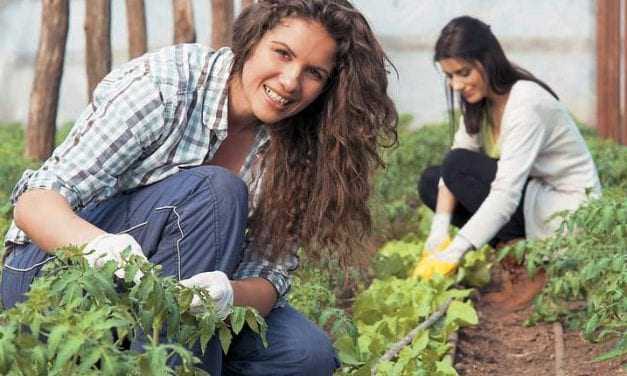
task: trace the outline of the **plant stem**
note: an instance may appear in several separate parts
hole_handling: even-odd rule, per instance
[[[430,327],[442,317],[448,308],[453,298],[448,298],[443,304],[439,306],[437,310],[426,320],[410,331],[409,334],[399,341],[393,344],[379,360],[375,363],[371,369],[371,374],[376,376],[376,368],[379,363],[390,360],[396,357],[401,350],[406,346],[411,343],[418,333]]]
[[[161,319],[159,318],[155,318],[153,322],[152,329],[153,333],[152,334],[152,344],[155,346],[159,344],[160,337],[161,323]]]

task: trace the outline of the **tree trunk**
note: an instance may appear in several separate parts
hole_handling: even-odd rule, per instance
[[[68,30],[69,8],[69,0],[42,0],[42,16],[40,37],[36,61],[35,74],[30,99],[26,135],[26,144],[25,153],[26,157],[38,159],[43,161],[51,155],[53,149],[60,84],[63,72],[63,63]]]
[[[212,8],[212,21],[211,42],[211,46],[214,50],[224,46],[230,46],[232,38],[232,28],[234,13],[234,7],[233,0],[211,0]]]
[[[110,0],[90,0],[86,5],[85,29],[86,47],[86,66],[88,85],[88,95],[89,101],[91,101],[93,92],[96,86],[105,76],[111,69],[112,58],[111,53],[111,44],[110,21],[111,5]]]
[[[244,8],[254,3],[256,1],[252,0],[242,0],[242,3],[241,1],[242,8]]]
[[[174,31],[174,44],[183,43],[194,43],[196,39],[193,14],[192,5],[190,0],[173,0],[174,20],[175,20]]]
[[[147,50],[147,31],[146,26],[145,5],[144,0],[126,0],[127,20],[129,43],[129,58],[131,59],[143,55]]]

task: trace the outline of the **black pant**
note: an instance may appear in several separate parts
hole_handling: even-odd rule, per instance
[[[436,206],[439,180],[441,176],[444,183],[456,199],[457,204],[452,215],[451,224],[461,228],[479,208],[489,193],[491,184],[495,177],[497,168],[497,161],[482,154],[464,149],[453,149],[446,156],[442,165],[429,167],[421,175],[418,185],[418,190],[422,201],[430,208],[435,211]],[[525,237],[525,231],[523,209],[524,195],[527,184],[525,184],[519,205],[507,224],[503,226],[489,243],[493,247],[500,242],[504,242],[518,238]]]

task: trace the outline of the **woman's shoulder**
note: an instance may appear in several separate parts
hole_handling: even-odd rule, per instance
[[[535,82],[527,80],[518,80],[512,87],[509,95],[507,107],[510,107],[510,112],[528,114],[533,113],[540,114],[544,113],[564,110],[562,104],[548,91],[539,84]]]
[[[225,47],[215,50],[198,43],[183,43],[164,47],[148,54],[150,60],[160,64],[185,63],[191,65],[200,64],[209,59],[221,59],[230,58],[232,54],[231,49],[227,47]]]
[[[201,77],[205,76],[210,72],[214,74],[221,74],[230,70],[233,55],[230,48],[212,49],[203,45],[195,44],[181,44],[165,47],[145,55],[145,66],[152,81],[166,97],[192,92],[197,89]]]
[[[527,80],[519,80],[511,87],[509,98],[515,100],[521,101],[522,100],[527,101],[531,103],[552,102],[557,102],[557,101],[552,94],[539,84],[533,81]]]

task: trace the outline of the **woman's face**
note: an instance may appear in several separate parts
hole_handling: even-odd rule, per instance
[[[484,79],[485,75],[484,70],[479,62],[470,62],[466,60],[458,58],[446,58],[438,61],[441,68],[447,77],[448,83],[453,90],[460,93],[469,104],[478,103],[483,99],[490,96],[489,86],[486,80]]]
[[[240,76],[235,78],[235,84],[231,85],[229,99],[231,103],[230,111],[234,111],[237,117],[255,119],[266,124],[271,124],[292,116],[300,112],[310,104],[320,95],[335,66],[336,43],[323,26],[317,22],[300,18],[290,17],[284,19],[275,27],[264,34],[245,63]]]

